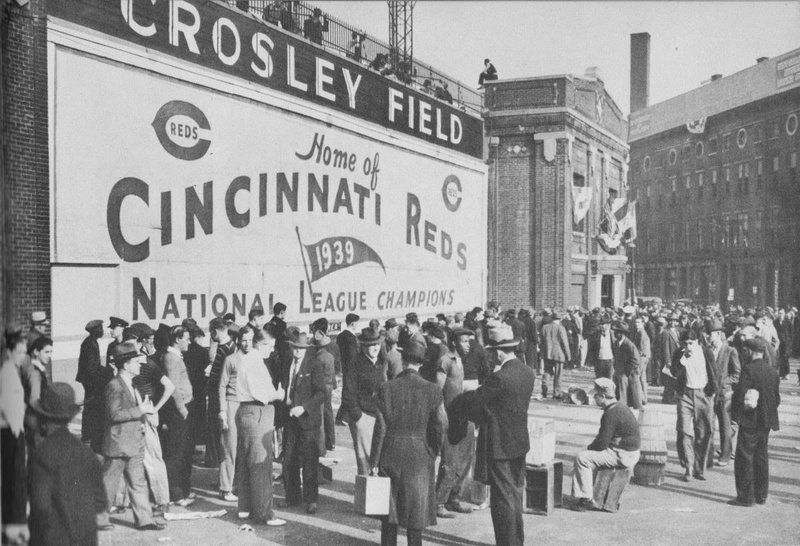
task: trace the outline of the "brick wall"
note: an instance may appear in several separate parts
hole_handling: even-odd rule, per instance
[[[12,2],[7,4],[4,33],[6,40],[3,59],[5,80],[2,128],[5,146],[4,184],[5,248],[7,267],[4,278],[6,293],[3,303],[4,320],[27,324],[31,311],[42,310],[50,314],[48,114],[46,26],[44,16],[44,0],[35,0],[23,8]]]

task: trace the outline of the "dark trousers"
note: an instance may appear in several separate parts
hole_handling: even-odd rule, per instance
[[[522,546],[524,542],[524,529],[522,517],[522,509],[523,489],[525,485],[524,473],[525,465],[525,457],[520,457],[515,459],[505,460],[497,460],[489,459],[488,464],[488,471],[491,491],[490,496],[490,508],[496,542],[497,546]]]
[[[612,380],[613,372],[613,360],[596,360],[594,366],[595,378],[605,377]]]
[[[458,443],[454,445],[445,440],[442,449],[440,466],[437,478],[436,489],[437,504],[458,501],[461,488],[467,477],[475,455],[475,443],[474,424],[470,422],[467,427],[466,436]]]
[[[765,430],[758,430],[739,428],[734,467],[735,481],[738,500],[744,503],[751,504],[755,502],[763,503],[767,499],[769,479],[768,444],[769,429]]]
[[[218,467],[222,458],[221,433],[219,414],[219,403],[212,403],[212,399],[209,394],[209,402],[207,406],[206,429],[206,436],[205,465],[208,467]]]
[[[323,409],[324,439],[325,449],[330,451],[334,449],[335,445],[335,422],[333,413],[331,396],[328,395],[324,404]]]
[[[274,411],[272,407],[249,404],[241,404],[237,410],[236,419],[238,435],[238,442],[236,464],[236,471],[238,490],[238,512],[249,512],[252,519],[258,522],[265,522],[273,518],[273,489],[272,478],[273,446],[272,437],[274,417]]]
[[[381,546],[396,546],[397,544],[398,525],[389,523],[386,519],[383,518],[381,528]],[[406,529],[407,543],[410,546],[422,546],[422,530],[416,529]]]
[[[191,432],[191,423],[188,418],[184,419],[171,401],[167,403],[168,407],[164,413],[167,430],[164,436],[165,441],[164,450],[164,460],[167,471],[170,494],[170,500],[174,502],[183,499],[189,495],[191,488],[190,482],[194,447]]]
[[[726,397],[724,393],[719,393],[716,398],[714,410],[719,428],[720,445],[721,450],[719,462],[729,462],[733,452],[733,440],[736,434],[731,421],[731,410],[732,394]]]
[[[1,465],[0,478],[2,485],[2,524],[22,524],[26,523],[27,488],[25,462],[25,451],[26,443],[22,432],[17,438],[13,435],[10,428],[2,428],[0,435],[0,461]]]
[[[318,427],[306,430],[301,427],[298,419],[290,416],[284,426],[284,451],[283,472],[286,498],[286,502],[291,505],[300,504],[301,500],[306,503],[316,503],[318,498],[318,477],[319,451],[317,443]],[[302,494],[301,491],[301,468],[302,470]]]
[[[113,506],[120,479],[124,475],[134,517],[135,526],[140,527],[152,523],[152,512],[149,500],[149,491],[143,463],[144,445],[142,445],[142,451],[131,457],[105,457],[103,463],[103,479],[108,497],[108,505]]]

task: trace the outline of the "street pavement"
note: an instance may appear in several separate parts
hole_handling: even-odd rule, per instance
[[[661,388],[650,387],[647,412],[660,412],[665,424],[669,456],[665,483],[657,488],[629,484],[623,493],[619,513],[593,512],[580,513],[559,507],[549,516],[524,514],[526,544],[779,544],[800,545],[800,391],[796,371],[800,363],[793,359],[790,379],[781,382],[780,431],[771,433],[769,442],[770,488],[767,505],[748,508],[731,506],[725,503],[735,496],[733,465],[709,469],[706,473],[707,481],[682,482],[675,446],[675,405],[661,405]],[[100,534],[101,545],[175,544],[200,545],[258,544],[302,545],[375,544],[380,542],[380,522],[375,519],[359,516],[352,505],[356,467],[349,432],[346,427],[337,426],[337,448],[327,456],[339,461],[333,468],[333,482],[320,485],[319,513],[310,516],[301,509],[276,510],[277,516],[289,522],[283,527],[253,526],[253,531],[241,530],[235,504],[220,500],[216,495],[217,471],[194,466],[192,482],[199,499],[188,511],[228,510],[224,517],[186,521],[171,521],[162,532],[139,532],[133,529],[131,510],[111,518],[117,528]],[[601,412],[596,406],[576,406],[549,400],[530,402],[529,418],[551,418],[556,422],[556,459],[564,462],[563,492],[568,495],[571,489],[572,459],[590,443],[598,429]],[[440,519],[438,525],[428,528],[423,535],[424,542],[446,546],[495,544],[489,508],[452,519]],[[587,369],[565,370],[563,385],[589,389],[594,375]],[[277,483],[274,498],[283,499],[283,486]],[[400,535],[399,544],[405,544],[405,535]],[[187,511],[173,506],[174,513]]]

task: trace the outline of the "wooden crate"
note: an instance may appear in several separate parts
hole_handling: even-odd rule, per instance
[[[626,468],[604,468],[596,472],[594,480],[594,502],[598,509],[610,512],[617,512],[620,505],[620,500],[625,488],[629,482],[632,474],[630,470]]]
[[[563,461],[552,461],[543,465],[526,465],[526,480],[524,500],[524,512],[545,515],[550,515],[556,507],[562,506]]]

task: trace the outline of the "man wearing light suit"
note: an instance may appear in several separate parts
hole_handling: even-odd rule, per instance
[[[731,408],[733,393],[739,381],[741,368],[737,351],[727,344],[723,322],[718,320],[710,322],[707,329],[710,337],[710,347],[714,358],[714,362],[717,373],[717,392],[714,409],[718,421],[721,450],[718,465],[725,466],[729,464],[733,451],[733,440],[735,436],[735,431],[732,426],[731,417]],[[712,435],[712,450],[713,448],[713,433]]]
[[[138,530],[163,530],[166,526],[153,520],[143,462],[145,444],[144,433],[144,419],[155,413],[153,405],[148,396],[143,401],[132,385],[133,377],[139,375],[141,362],[145,357],[139,352],[132,341],[126,341],[115,346],[113,350],[114,363],[118,370],[118,375],[109,382],[105,389],[106,425],[102,446],[103,464],[103,479],[109,500],[109,505],[113,504],[115,494],[123,471],[131,502],[135,525]]]

